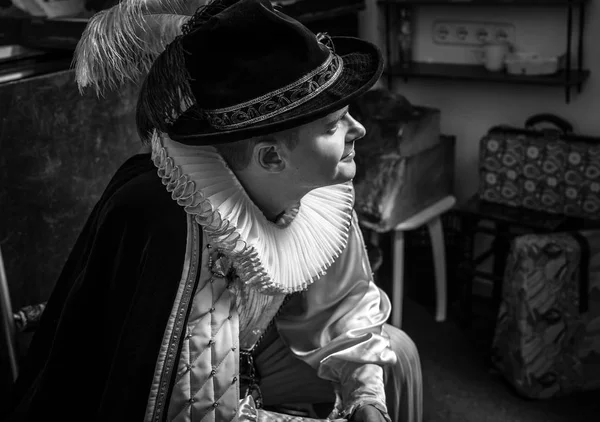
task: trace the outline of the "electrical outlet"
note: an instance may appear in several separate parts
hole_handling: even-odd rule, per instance
[[[499,41],[506,41],[512,44],[515,44],[515,29],[514,25],[509,23],[491,22],[461,21],[437,20],[433,22],[432,33],[432,38],[434,43],[444,45],[470,45],[477,46],[488,42]]]

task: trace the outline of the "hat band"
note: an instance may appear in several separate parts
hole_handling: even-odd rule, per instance
[[[236,129],[257,123],[271,118],[286,112],[312,99],[332,85],[342,73],[343,65],[343,59],[331,51],[324,63],[298,80],[284,87],[238,105],[225,108],[206,110],[201,110],[202,117],[206,119],[211,126],[218,130]]]

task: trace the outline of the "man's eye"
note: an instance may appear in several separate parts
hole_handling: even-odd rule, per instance
[[[339,124],[339,122],[337,123],[330,128],[327,132],[328,134],[332,134],[336,132],[338,128]]]

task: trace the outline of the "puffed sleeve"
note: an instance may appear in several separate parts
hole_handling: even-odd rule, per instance
[[[319,377],[333,382],[337,397],[336,407],[344,417],[350,415],[356,408],[364,404],[373,404],[387,414],[383,377],[383,366],[396,364],[396,356],[390,347],[390,343],[382,329],[390,314],[391,306],[388,297],[373,282],[371,269],[356,215],[353,215],[347,247],[325,275],[312,284],[306,292],[293,298],[277,320],[277,328],[283,340],[297,357],[317,369]]]

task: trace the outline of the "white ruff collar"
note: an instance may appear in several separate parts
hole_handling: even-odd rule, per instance
[[[315,189],[302,198],[300,208],[293,210],[276,223],[270,222],[248,196],[244,189],[215,148],[208,146],[189,146],[173,141],[165,135],[155,133],[152,140],[152,158],[167,189],[175,200],[199,223],[210,238],[213,245],[232,258],[237,275],[247,284],[266,294],[290,293],[304,290],[327,270],[346,246],[352,214],[354,195],[352,184],[348,183]]]

